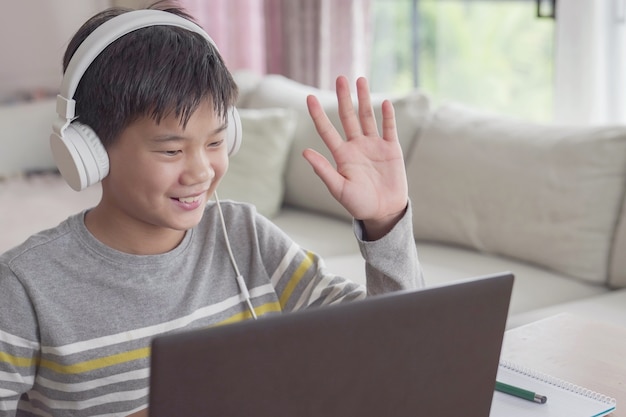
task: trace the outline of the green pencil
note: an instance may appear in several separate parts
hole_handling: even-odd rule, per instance
[[[514,386],[497,381],[496,380],[495,390],[511,395],[531,401],[542,404],[546,403],[547,397],[528,390],[527,390]]]

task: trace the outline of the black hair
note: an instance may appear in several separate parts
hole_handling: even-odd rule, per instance
[[[134,31],[120,38],[111,44],[94,60],[81,78],[74,96],[78,120],[92,128],[106,147],[110,146],[127,126],[141,117],[151,117],[158,123],[173,112],[183,127],[203,100],[210,100],[219,117],[226,118],[227,109],[235,104],[238,92],[237,87],[216,47],[199,34],[185,29],[172,26],[151,26]],[[126,8],[111,8],[97,14],[84,23],[70,41],[63,59],[63,71],[65,72],[73,54],[90,33],[103,23],[118,15],[131,11]],[[192,17],[171,1],[160,1],[147,8],[166,11],[193,21]]]

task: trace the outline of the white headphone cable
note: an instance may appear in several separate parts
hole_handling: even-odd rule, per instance
[[[226,245],[229,255],[232,264],[235,270],[236,276],[237,281],[242,295],[244,297],[249,310],[254,320],[258,319],[251,301],[250,295],[246,284],[239,270],[233,254],[228,235],[222,210],[219,198],[215,190],[214,195],[215,199],[218,210],[222,228],[224,234]]]

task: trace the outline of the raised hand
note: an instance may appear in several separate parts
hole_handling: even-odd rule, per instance
[[[383,118],[382,135],[379,134],[371,102],[367,80],[361,77],[356,81],[358,104],[358,113],[354,108],[347,79],[343,76],[336,79],[336,87],[339,115],[346,138],[345,141],[329,120],[317,99],[313,96],[307,97],[307,105],[317,131],[330,151],[335,162],[335,167],[322,155],[311,149],[304,150],[304,156],[327,187],[334,198],[342,204],[353,217],[363,221],[368,239],[373,240],[380,238],[390,230],[402,216],[408,204],[408,188],[404,162],[397,134],[393,105],[386,99],[382,104],[382,114]]]

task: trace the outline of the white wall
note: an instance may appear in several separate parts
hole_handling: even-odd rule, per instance
[[[84,21],[97,12],[109,6],[111,0],[16,0],[3,2],[0,17],[0,97],[10,95],[20,90],[36,88],[57,89],[60,82],[62,69],[62,57],[69,40]]]

